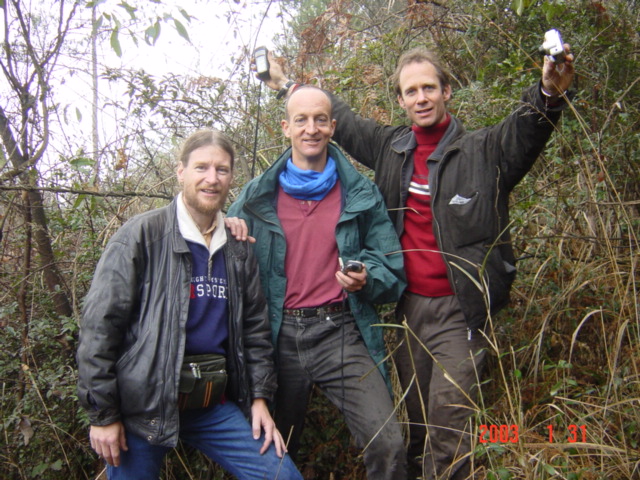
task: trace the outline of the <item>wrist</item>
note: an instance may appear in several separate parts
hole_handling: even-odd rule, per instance
[[[548,106],[553,106],[557,105],[561,103],[562,99],[566,94],[568,92],[560,93],[552,93],[545,89],[544,85],[541,85],[540,90],[543,98]]]
[[[260,406],[265,407],[267,407],[268,403],[266,398],[260,398],[254,398],[252,405],[254,407]]]
[[[559,93],[556,91],[552,93],[545,88],[544,85],[541,85],[541,92],[543,96],[549,99],[557,100],[564,96],[566,93],[566,91],[562,92],[564,93]]]
[[[280,88],[276,96],[277,99],[280,99],[284,97],[288,94],[290,88],[296,84],[295,82],[291,80],[287,80],[285,84]]]
[[[281,89],[286,88],[286,85],[294,82],[288,78],[283,78],[282,81],[278,82],[278,90],[283,90]]]

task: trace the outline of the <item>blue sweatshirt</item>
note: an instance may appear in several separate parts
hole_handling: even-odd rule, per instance
[[[212,353],[225,354],[228,335],[228,308],[227,291],[228,285],[224,254],[222,248],[210,257],[208,249],[202,244],[186,241],[192,253],[192,267],[191,290],[188,317],[186,328],[186,336],[185,355]]]

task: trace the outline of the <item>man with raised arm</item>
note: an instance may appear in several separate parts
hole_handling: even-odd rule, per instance
[[[434,53],[420,47],[401,55],[392,79],[399,104],[407,113],[412,126],[386,126],[358,116],[340,99],[331,95],[337,125],[333,138],[356,160],[375,170],[375,180],[384,198],[402,245],[408,286],[397,306],[396,316],[419,340],[407,334],[395,358],[402,386],[407,391],[406,402],[410,425],[409,463],[411,478],[439,479],[464,479],[472,477],[470,457],[474,429],[470,421],[477,395],[477,385],[485,363],[487,319],[507,305],[516,270],[509,232],[509,194],[531,168],[548,141],[570,96],[567,92],[574,76],[573,57],[565,43],[564,63],[554,63],[551,58],[545,57],[541,81],[525,91],[517,109],[495,126],[470,132],[446,109],[453,92],[450,77]],[[286,78],[280,65],[271,57],[269,78],[264,82],[283,98],[300,88],[298,84]]]

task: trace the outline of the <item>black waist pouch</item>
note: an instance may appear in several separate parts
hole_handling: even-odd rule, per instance
[[[178,406],[180,410],[204,408],[218,404],[222,399],[225,392],[227,382],[226,359],[223,355],[212,354],[185,356],[180,374]]]

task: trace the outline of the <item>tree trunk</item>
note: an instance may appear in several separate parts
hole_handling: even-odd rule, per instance
[[[53,298],[56,314],[63,316],[72,316],[73,311],[62,276],[59,271],[55,258],[52,246],[52,241],[48,229],[46,216],[41,193],[36,190],[32,190],[27,193],[28,196],[34,235],[37,250],[41,262],[43,275],[45,283]]]

